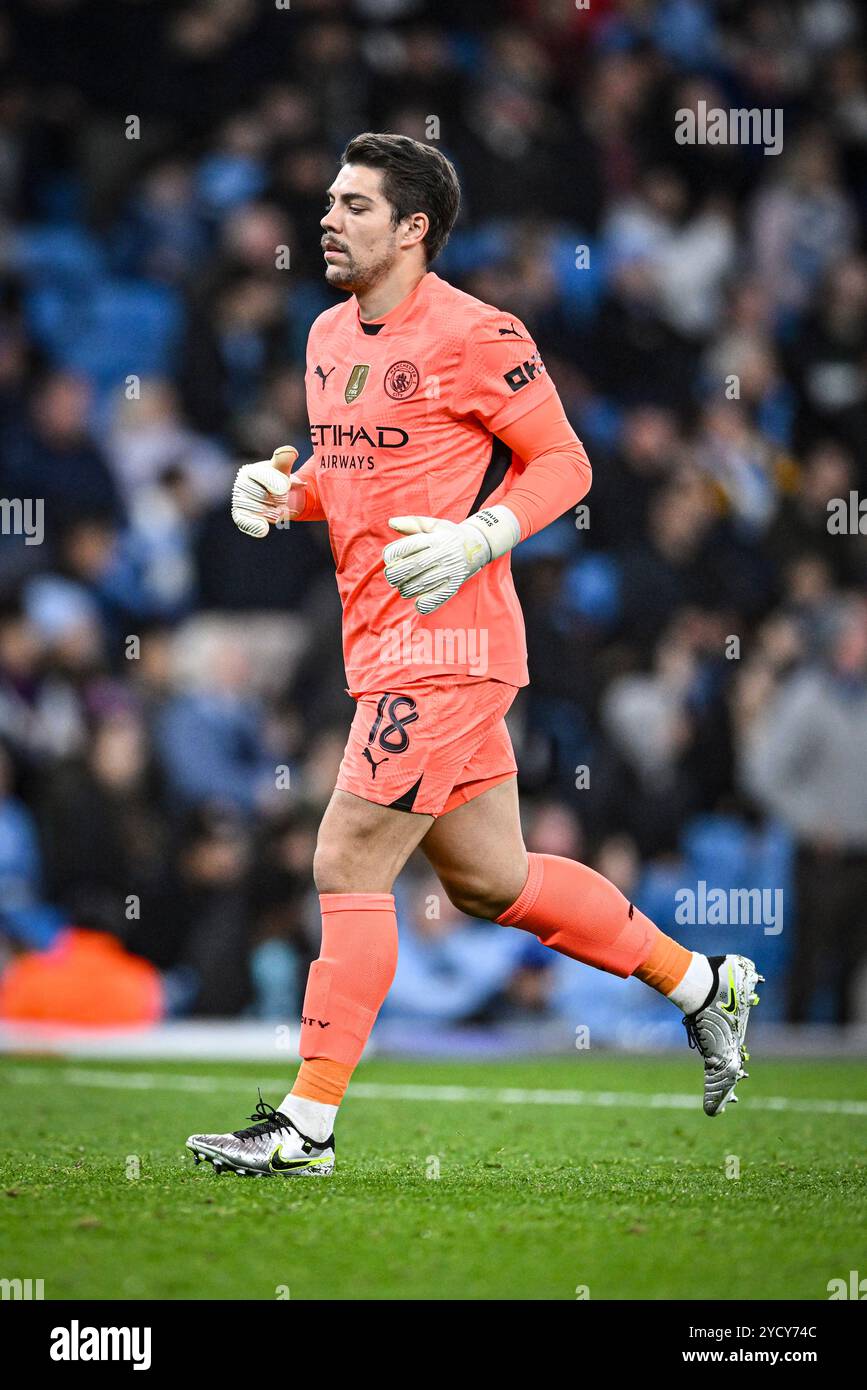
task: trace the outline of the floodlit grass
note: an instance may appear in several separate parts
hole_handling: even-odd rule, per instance
[[[571,1299],[586,1285],[591,1298],[826,1299],[828,1280],[866,1269],[867,1067],[852,1062],[752,1061],[752,1077],[739,1088],[741,1103],[713,1121],[700,1111],[701,1073],[693,1058],[584,1057],[497,1063],[369,1062],[356,1077],[372,1094],[350,1094],[338,1123],[337,1167],[333,1179],[242,1179],[195,1165],[182,1146],[189,1132],[239,1129],[255,1105],[257,1084],[275,1105],[285,1091],[279,1064],[81,1063],[7,1058],[0,1063],[4,1156],[0,1168],[0,1277],[45,1279],[45,1298],[290,1299]],[[473,1099],[448,1099],[436,1091],[408,1100],[397,1087],[483,1087]],[[771,1108],[776,1099],[841,1102],[857,1111]],[[535,1103],[520,1091],[581,1091],[581,1103]],[[677,1096],[695,1095],[694,1108],[677,1108]]]

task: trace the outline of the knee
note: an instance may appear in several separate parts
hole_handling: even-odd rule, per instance
[[[371,854],[369,844],[363,838],[345,833],[335,836],[320,831],[313,859],[313,878],[317,893],[356,893],[391,892],[395,875],[393,863],[387,857]]]
[[[444,881],[444,887],[451,903],[460,911],[469,916],[494,921],[510,908],[520,895],[527,878],[528,868],[526,861],[522,865],[518,865],[513,873],[490,880],[483,874]]]
[[[352,858],[345,847],[328,838],[319,837],[313,857],[313,878],[317,893],[336,893],[357,891],[357,885],[353,883]]]

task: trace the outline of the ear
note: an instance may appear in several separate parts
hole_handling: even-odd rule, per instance
[[[429,230],[430,221],[427,215],[422,212],[415,212],[404,219],[404,226],[405,230],[401,239],[401,245],[408,248],[413,246],[422,244]]]

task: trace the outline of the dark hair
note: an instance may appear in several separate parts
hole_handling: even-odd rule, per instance
[[[424,212],[431,223],[423,242],[428,263],[434,260],[444,247],[457,217],[460,203],[460,187],[454,166],[438,149],[406,136],[367,132],[357,136],[348,143],[341,158],[341,165],[356,164],[383,170],[382,191],[393,210],[393,226],[415,212]]]

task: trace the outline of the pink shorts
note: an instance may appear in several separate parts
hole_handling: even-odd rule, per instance
[[[337,788],[390,808],[438,817],[516,774],[517,766],[504,717],[519,688],[502,682],[470,678],[464,682],[453,679],[422,681],[397,690],[371,692],[359,696],[336,784]]]

